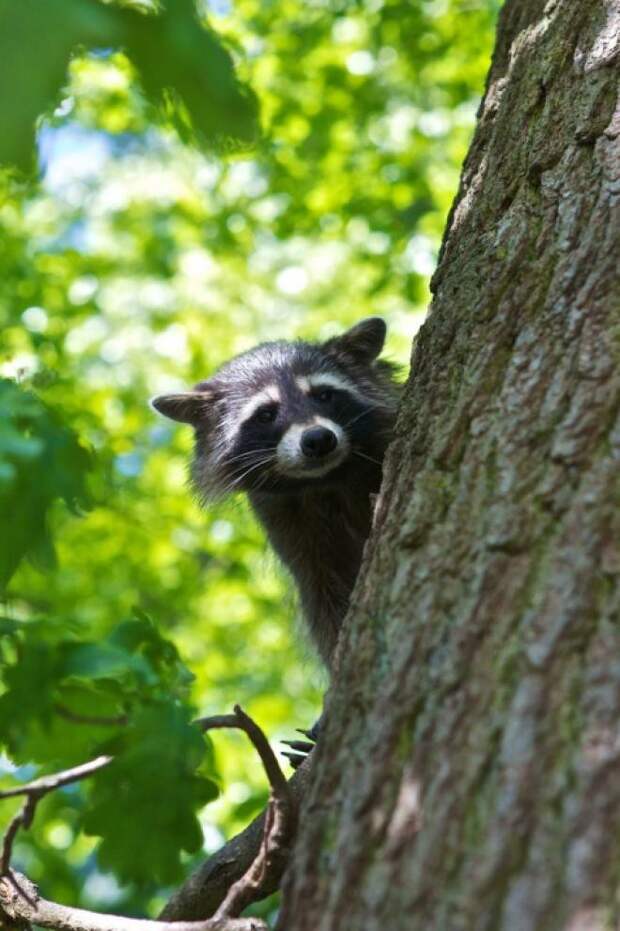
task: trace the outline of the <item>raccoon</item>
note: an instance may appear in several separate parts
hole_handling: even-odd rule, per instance
[[[379,490],[384,455],[392,435],[400,392],[391,363],[377,359],[384,345],[386,326],[382,319],[374,317],[363,320],[338,337],[319,343],[281,341],[264,343],[224,364],[212,377],[187,392],[156,397],[151,405],[166,417],[192,425],[195,431],[195,452],[191,471],[192,483],[203,504],[239,491],[245,493],[275,552],[294,579],[311,637],[326,666],[331,669],[336,643],[372,523],[373,498]]]

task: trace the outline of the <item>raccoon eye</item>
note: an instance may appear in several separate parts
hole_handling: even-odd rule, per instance
[[[328,403],[332,401],[334,397],[334,389],[330,387],[323,388],[319,387],[313,393],[314,398],[321,403]]]
[[[334,388],[319,388],[314,397],[322,404],[329,404],[329,402],[334,400]]]
[[[273,404],[267,404],[257,409],[253,419],[260,423],[265,424],[271,423],[276,420],[277,412],[277,405]]]

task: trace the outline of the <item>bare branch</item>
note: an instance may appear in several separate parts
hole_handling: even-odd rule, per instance
[[[111,763],[113,758],[109,756],[100,756],[83,764],[48,776],[41,777],[29,783],[4,790],[0,790],[0,800],[23,795],[30,795],[41,797],[49,792],[61,787],[81,780],[90,776]]]
[[[220,891],[211,913],[217,908],[217,913],[210,922],[205,923],[203,910],[199,921],[183,921],[191,931],[217,929],[239,929],[264,928],[264,923],[248,924],[249,918],[238,924],[230,922],[249,904],[276,889],[286,864],[297,821],[298,794],[292,791],[262,730],[239,706],[235,706],[234,714],[213,716],[193,722],[204,731],[231,727],[243,730],[251,740],[261,759],[271,787],[270,802],[265,815],[252,824],[244,836],[253,836],[251,847],[239,846],[244,854],[238,863],[222,860],[233,867],[228,883]],[[4,838],[0,866],[0,881],[5,894],[8,880],[14,896],[4,908],[5,914],[46,927],[62,928],[71,931],[114,931],[122,926],[123,931],[132,931],[135,920],[135,931],[166,931],[172,925],[175,931],[184,931],[176,916],[156,922],[129,919],[84,912],[47,902],[36,895],[36,901],[30,901],[27,890],[32,886],[27,879],[20,880],[24,888],[16,885],[15,874],[9,868],[14,839],[20,827],[29,827],[39,800],[48,792],[88,777],[111,763],[113,757],[102,756],[81,765],[0,792],[0,799],[26,795],[26,803],[10,824]],[[234,846],[234,841],[223,848],[230,853]],[[9,903],[14,900],[17,904],[12,915]],[[30,909],[29,916],[22,913],[26,905]],[[36,917],[31,911],[36,904]]]
[[[223,714],[221,715],[216,715],[195,719],[192,723],[198,727],[201,731],[206,732],[212,729],[225,728],[234,728],[238,727],[238,722],[235,714]]]
[[[264,837],[267,811],[263,811],[253,822],[199,866],[180,888],[176,890],[159,917],[169,921],[184,920],[195,920],[215,913],[226,897],[231,886],[249,870],[260,852]],[[288,790],[292,797],[295,811],[299,810],[307,788],[312,757],[307,758],[288,781]],[[268,872],[255,901],[272,893],[279,887],[282,873],[275,870]],[[282,869],[287,865],[284,861]]]
[[[27,784],[0,791],[0,800],[19,796],[26,795],[26,800],[21,810],[11,821],[4,836],[2,843],[2,852],[0,858],[0,877],[7,875],[9,871],[14,841],[20,828],[28,829],[32,822],[38,802],[48,793],[58,788],[84,779],[111,763],[112,757],[106,756],[101,756],[84,764],[46,777],[42,777]]]
[[[248,869],[230,888],[215,914],[215,918],[235,917],[239,915],[246,906],[260,897],[266,881],[272,875],[281,876],[288,859],[291,844],[294,837],[297,824],[297,812],[288,784],[272,749],[263,732],[249,716],[237,705],[233,708],[240,725],[250,738],[260,756],[271,786],[270,800],[265,819],[261,844],[256,857]]]
[[[226,727],[237,727],[248,735],[260,757],[271,787],[270,800],[262,825],[262,836],[249,866],[229,887],[215,914],[215,918],[237,917],[246,906],[267,894],[264,890],[274,876],[280,878],[286,864],[291,843],[294,836],[297,822],[297,811],[286,779],[275,755],[263,731],[237,704],[233,714],[200,719],[195,722],[203,731]]]
[[[218,715],[196,719],[193,723],[204,732],[212,729],[229,728],[237,728],[243,730],[251,740],[261,759],[271,787],[282,794],[288,794],[288,784],[275,755],[262,729],[243,711],[239,705],[235,705],[233,715]]]
[[[27,796],[26,800],[22,808],[12,820],[9,825],[3,839],[2,848],[2,853],[0,859],[0,876],[7,874],[9,870],[14,840],[20,827],[28,828],[32,822],[39,796],[32,794]]]
[[[40,897],[36,885],[22,875],[13,871],[0,879],[0,908],[10,921],[22,924],[26,922],[45,928],[57,929],[61,931],[267,931],[267,926],[262,920],[254,918],[236,919],[208,919],[203,921],[177,922],[158,921],[127,918],[123,916],[110,915],[58,905]]]

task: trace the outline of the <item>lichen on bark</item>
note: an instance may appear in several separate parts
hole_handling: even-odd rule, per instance
[[[387,466],[378,514],[340,646],[339,665],[294,858],[286,881],[280,926],[288,931],[599,931],[619,925],[620,854],[620,157],[618,100],[620,5],[616,0],[508,0],[500,18],[497,45],[475,134],[442,246],[431,312],[414,345],[411,374]]]

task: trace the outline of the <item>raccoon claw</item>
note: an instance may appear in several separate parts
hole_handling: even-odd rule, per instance
[[[284,756],[286,756],[293,769],[297,769],[315,747],[315,742],[294,740],[289,741],[287,740],[281,742],[292,749],[289,751],[282,751]]]
[[[281,742],[292,749],[290,751],[282,751],[284,756],[288,757],[289,763],[296,770],[311,752],[316,744],[318,737],[319,727],[317,722],[313,727],[307,730],[299,728],[296,731],[309,739],[304,741],[300,740],[286,740]]]
[[[302,734],[315,744],[318,740],[323,722],[324,714],[322,714],[320,718],[316,721],[310,729],[306,730],[297,728],[297,732]]]
[[[294,740],[290,741],[286,740],[281,742],[288,746],[293,750],[302,753],[307,754],[311,752],[315,745],[315,742]]]
[[[286,757],[289,763],[294,770],[298,769],[307,757],[306,754],[295,753],[291,751],[285,751],[281,751],[282,755]]]
[[[312,728],[308,729],[296,728],[297,732],[305,736],[313,745],[317,742],[318,736],[318,721]]]

